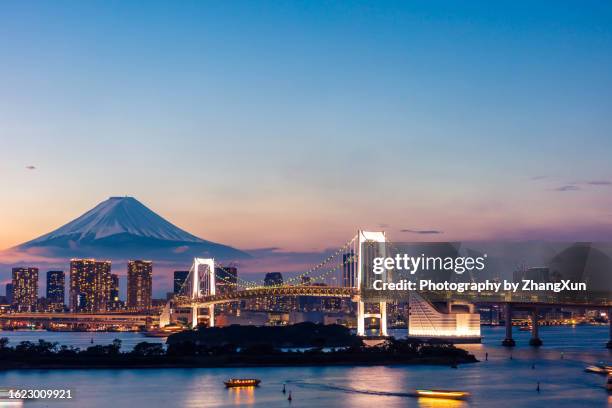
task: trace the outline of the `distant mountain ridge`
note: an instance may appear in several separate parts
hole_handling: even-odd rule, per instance
[[[19,250],[37,249],[48,255],[61,256],[101,256],[109,258],[141,258],[145,257],[153,259],[168,260],[186,259],[192,256],[204,257],[208,256],[223,259],[235,259],[251,257],[250,255],[233,247],[205,240],[191,234],[169,222],[132,197],[110,197],[79,217],[55,230],[16,247]]]

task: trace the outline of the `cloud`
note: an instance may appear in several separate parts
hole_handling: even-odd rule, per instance
[[[612,181],[606,180],[593,180],[583,183],[585,184],[593,186],[612,186]]]
[[[529,179],[536,181],[537,180],[549,179],[548,178],[550,177],[543,175],[536,175],[538,176],[534,176]]]
[[[569,185],[565,185],[555,188],[554,191],[564,192],[571,191],[575,191],[580,190],[580,187],[576,186],[577,185],[567,184]]]
[[[29,165],[24,167],[27,169],[30,170],[35,170],[36,168],[36,167],[32,165]]]
[[[434,234],[442,234],[443,232],[444,231],[436,230],[421,230],[407,229],[403,229],[399,231],[401,232],[408,233],[425,235]]]

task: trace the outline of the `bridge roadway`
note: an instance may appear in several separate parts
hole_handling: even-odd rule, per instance
[[[16,313],[0,314],[0,321],[21,321],[38,322],[77,323],[117,324],[144,325],[154,323],[159,320],[159,314],[149,314],[111,313],[75,313],[53,312],[18,312]]]
[[[517,307],[563,307],[612,308],[612,302],[607,293],[595,294],[588,296],[563,296],[559,294],[546,294],[536,293],[532,294],[492,293],[486,293],[466,292],[462,293],[450,292],[427,292],[419,291],[424,297],[433,302],[440,301],[466,301],[474,303],[512,304]],[[351,298],[354,302],[360,298],[360,292],[357,288],[325,286],[294,286],[260,287],[213,295],[204,296],[194,299],[186,297],[175,298],[174,307],[203,307],[242,300],[266,297],[301,296]],[[367,302],[392,301],[394,297],[384,296],[369,296],[376,292],[369,291],[363,298]],[[402,292],[395,300],[400,301],[407,301],[406,292]],[[385,296],[390,292],[386,291]]]
[[[279,286],[277,287],[261,287],[214,295],[205,296],[194,299],[190,299],[186,297],[176,298],[174,304],[177,307],[204,307],[219,304],[233,302],[245,299],[252,299],[265,297],[304,296],[322,297],[345,298],[353,298],[360,293],[356,288],[344,287],[322,286]]]

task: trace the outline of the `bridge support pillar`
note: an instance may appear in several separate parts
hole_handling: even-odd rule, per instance
[[[515,342],[512,336],[512,307],[508,302],[505,306],[505,325],[506,333],[505,338],[502,343],[503,346],[510,347],[515,347]]]
[[[606,345],[606,346],[608,349],[612,349],[612,309],[608,309],[609,330],[609,340]]]
[[[538,314],[538,310],[539,309],[535,308],[532,310],[531,317],[531,322],[532,326],[531,333],[531,338],[529,342],[530,346],[540,347],[543,343],[542,341],[539,337],[539,327]]]
[[[387,327],[387,313],[386,302],[380,302],[380,320],[379,318],[380,324],[380,328],[379,332],[381,336],[385,336],[386,337],[388,336]]]
[[[357,335],[360,336],[365,336],[365,303],[360,300],[356,303],[358,303],[357,318]]]
[[[193,329],[197,327],[198,323],[198,307],[196,306],[194,306],[190,309],[192,309],[191,318],[191,328]]]
[[[214,308],[215,310],[214,304],[208,307],[209,319],[209,327],[215,327],[215,313]]]

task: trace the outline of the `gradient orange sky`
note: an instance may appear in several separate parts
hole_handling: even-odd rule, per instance
[[[308,3],[184,2],[168,7],[152,2],[145,12],[135,3],[115,8],[95,2],[25,5],[17,2],[3,5],[0,19],[1,78],[6,78],[0,102],[0,248],[11,247],[61,226],[112,195],[132,195],[168,220],[202,238],[246,249],[278,247],[284,250],[309,251],[338,246],[354,235],[358,228],[387,230],[392,240],[456,240],[497,238],[591,240],[612,240],[612,99],[612,36],[610,4],[550,6],[510,2],[465,9],[453,4],[327,4],[322,8]]]

